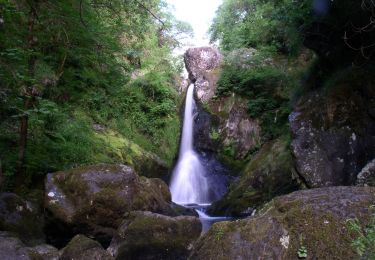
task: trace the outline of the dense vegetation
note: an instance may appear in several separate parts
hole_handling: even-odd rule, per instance
[[[289,0],[224,0],[210,29],[212,42],[218,42],[225,56],[225,64],[218,83],[218,95],[223,96],[235,93],[248,99],[248,111],[251,117],[260,119],[262,131],[263,143],[282,135],[289,135],[288,120],[290,109],[299,98],[313,91],[328,96],[333,93],[340,97],[354,90],[363,95],[363,85],[373,89],[374,84],[375,46],[375,5],[373,1],[365,0],[353,1],[303,0],[299,1]],[[374,229],[373,220],[368,226],[363,226],[356,220],[349,220],[349,230],[355,233],[352,245],[362,259],[374,259]],[[239,199],[232,202],[230,196],[236,196],[236,191],[243,182],[250,192],[252,187],[246,180],[245,173],[240,182],[234,183],[225,199],[229,200],[230,206],[237,205],[245,195],[246,188],[240,191]],[[298,251],[299,258],[307,258],[306,247]],[[256,169],[248,174],[256,174]],[[354,122],[360,120],[356,116]],[[256,182],[256,187],[261,186]]]
[[[89,163],[123,161],[116,153],[119,143],[124,144],[131,150],[143,150],[156,153],[170,164],[175,155],[178,141],[179,123],[176,107],[179,101],[175,85],[182,61],[171,55],[173,49],[179,45],[181,37],[191,34],[191,27],[175,19],[169,12],[166,4],[158,0],[146,1],[102,1],[90,0],[72,1],[6,0],[0,3],[0,173],[5,180],[4,189],[12,189],[14,185],[27,184],[49,172]]]
[[[249,99],[248,109],[252,117],[261,119],[264,140],[272,139],[287,131],[287,116],[290,110],[290,101],[308,89],[328,86],[340,76],[351,74],[358,74],[355,70],[368,71],[373,65],[375,47],[374,42],[375,37],[373,27],[375,7],[371,1],[347,1],[305,0],[301,1],[287,0],[278,1],[270,0],[225,0],[218,10],[210,30],[212,42],[218,42],[226,58],[224,70],[218,83],[219,95],[226,95],[232,92],[239,94]],[[249,59],[243,59],[247,54]]]

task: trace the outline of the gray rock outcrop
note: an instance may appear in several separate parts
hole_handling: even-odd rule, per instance
[[[197,96],[200,101],[204,103],[208,101],[214,96],[216,88],[216,83],[218,78],[217,71],[220,65],[222,60],[222,56],[219,51],[215,48],[211,47],[199,47],[197,48],[191,48],[186,51],[184,55],[185,66],[189,74],[189,79],[195,83]]]
[[[306,95],[300,99],[294,110],[289,117],[292,139],[291,147],[295,162],[296,170],[305,182],[308,187],[318,187],[344,185],[354,185],[358,174],[367,163],[375,157],[375,122],[368,113],[375,97],[375,93],[368,87],[363,87],[360,92],[347,86],[336,86],[336,91],[332,91],[329,95],[316,91]]]

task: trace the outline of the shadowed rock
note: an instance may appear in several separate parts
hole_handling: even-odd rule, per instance
[[[199,237],[201,230],[201,224],[198,218],[189,216],[170,217],[150,212],[136,211],[129,214],[117,231],[108,250],[117,259],[147,260],[148,259],[186,259],[187,255],[192,243]]]
[[[295,161],[296,170],[305,181],[308,187],[318,187],[344,185],[354,185],[358,174],[366,164],[374,158],[375,152],[375,122],[367,112],[372,106],[375,95],[375,93],[370,86],[354,87],[347,85],[344,81],[343,85],[337,86],[328,94],[321,93],[317,91],[308,94],[301,98],[289,118],[293,139],[291,145]]]
[[[74,259],[87,260],[112,260],[113,258],[107,251],[103,249],[101,245],[97,242],[83,235],[78,235],[74,237],[62,251],[61,260],[70,260]]]
[[[43,230],[44,226],[44,218],[42,213],[40,209],[31,202],[27,201],[15,194],[11,193],[0,193],[0,230],[13,232],[25,243],[28,245],[35,245],[44,242],[45,238]]]

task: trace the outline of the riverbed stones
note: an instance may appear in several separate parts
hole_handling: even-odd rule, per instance
[[[188,252],[191,247],[193,242],[197,240],[201,232],[201,224],[198,218],[190,216],[186,216],[170,217],[150,212],[138,211],[134,211],[128,215],[117,231],[108,250],[116,259],[130,259],[135,260],[140,259],[145,260],[150,259],[186,259]]]
[[[297,191],[287,195],[278,197],[268,204],[257,215],[241,220],[216,223],[194,246],[191,258],[196,260],[253,259],[298,259],[298,251],[304,247],[307,251],[308,259],[357,259],[358,257],[352,246],[352,241],[356,238],[356,234],[350,231],[348,219],[358,219],[359,225],[364,226],[369,223],[373,213],[371,207],[375,200],[375,187],[345,187],[341,186]]]
[[[52,240],[57,237],[61,238],[65,236],[65,241],[56,241],[52,243],[58,246],[63,246],[72,235],[80,233],[96,237],[101,242],[110,241],[114,232],[122,222],[124,214],[133,210],[146,210],[169,215],[174,213],[170,206],[171,198],[168,187],[161,179],[150,179],[138,176],[133,169],[125,165],[108,165],[102,164],[100,165],[90,166],[48,174],[45,180],[45,206],[48,211],[48,225],[49,239]]]

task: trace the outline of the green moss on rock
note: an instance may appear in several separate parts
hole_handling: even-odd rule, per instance
[[[297,191],[290,194],[278,197],[268,204],[253,217],[231,222],[223,222],[215,224],[208,233],[203,236],[195,245],[190,259],[298,259],[298,250],[303,246],[307,251],[307,259],[357,259],[358,257],[351,244],[355,236],[348,228],[347,219],[357,218],[363,227],[370,222],[372,213],[369,208],[375,202],[375,187],[331,187],[325,188]]]
[[[230,187],[228,193],[219,201],[213,204],[209,211],[213,214],[240,215],[249,208],[253,209],[258,207],[276,196],[284,194],[298,189],[299,186],[293,175],[293,165],[289,147],[289,142],[287,137],[282,137],[272,142],[265,144],[246,166],[238,182],[233,183]]]

